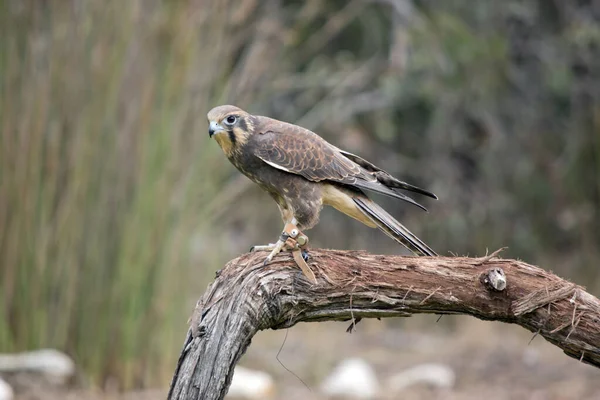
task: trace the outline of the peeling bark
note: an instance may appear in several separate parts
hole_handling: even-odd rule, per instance
[[[309,283],[289,254],[281,254],[268,266],[261,265],[267,253],[249,253],[231,261],[221,270],[197,305],[173,379],[168,398],[172,400],[221,399],[225,396],[235,365],[258,330],[288,328],[299,322],[315,322],[328,320],[353,321],[363,318],[404,317],[419,313],[452,314],[467,314],[483,320],[493,320],[517,324],[540,335],[573,358],[600,367],[600,301],[582,288],[540,268],[516,260],[496,259],[493,255],[481,258],[447,257],[412,257],[373,255],[365,252],[312,249],[309,264],[317,278],[316,286]]]

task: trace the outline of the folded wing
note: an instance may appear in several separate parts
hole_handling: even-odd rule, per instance
[[[256,137],[255,155],[268,164],[275,168],[299,175],[314,182],[329,181],[375,192],[403,200],[426,210],[423,206],[404,194],[399,190],[406,190],[437,198],[433,193],[401,181],[364,159],[351,153],[345,152],[330,144],[314,133],[301,127],[264,117],[259,117],[261,123]]]

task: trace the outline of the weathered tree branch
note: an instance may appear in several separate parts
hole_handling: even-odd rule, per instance
[[[310,284],[288,254],[283,254],[267,267],[261,265],[266,253],[246,254],[228,263],[199,301],[171,385],[168,399],[222,399],[230,383],[235,365],[258,330],[287,328],[297,323],[330,320],[352,320],[371,317],[402,317],[417,313],[468,314],[480,319],[514,323],[540,335],[563,350],[567,355],[596,366],[600,366],[600,301],[582,288],[540,268],[515,260],[496,259],[491,256],[481,258],[411,257],[372,255],[364,252],[321,250],[312,249],[309,264],[319,280],[315,286]]]

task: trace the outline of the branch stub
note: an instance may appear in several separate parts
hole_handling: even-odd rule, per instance
[[[504,272],[501,268],[493,268],[482,274],[480,280],[488,289],[500,292],[504,290],[507,285],[507,281],[506,276]]]

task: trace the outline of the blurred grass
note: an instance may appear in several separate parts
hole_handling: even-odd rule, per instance
[[[156,386],[169,380],[191,307],[217,268],[250,245],[272,241],[281,227],[278,214],[269,199],[236,173],[206,133],[205,113],[216,104],[229,103],[316,129],[336,144],[373,160],[401,178],[432,189],[442,198],[426,217],[387,200],[381,201],[440,252],[474,253],[509,245],[509,255],[554,266],[569,277],[582,276],[592,285],[600,285],[596,269],[600,231],[600,91],[598,85],[600,30],[584,6],[549,3],[491,2],[415,2],[227,0],[131,1],[39,1],[0,0],[0,352],[53,346],[74,356],[94,385],[123,387]],[[348,220],[326,214],[312,235],[318,245],[398,252],[394,244]]]
[[[6,351],[53,345],[72,353],[97,384],[112,375],[126,387],[148,384],[156,376],[168,377],[177,348],[173,344],[173,336],[180,337],[189,307],[189,238],[202,224],[194,218],[199,206],[215,196],[218,181],[223,177],[218,168],[206,168],[224,163],[219,154],[207,147],[203,115],[214,101],[206,93],[219,97],[223,70],[237,48],[224,42],[233,24],[228,15],[229,3],[218,1],[207,4],[220,19],[216,24],[193,3],[100,2],[86,1],[28,7],[14,2],[2,6],[3,26],[9,35],[2,35],[2,98],[0,108],[2,127],[2,181],[0,203],[2,230],[2,279],[0,349]],[[202,32],[210,32],[210,38],[203,39]],[[221,47],[211,40],[221,38]]]
[[[218,150],[207,144],[205,113],[216,104],[230,101],[260,109],[263,85],[282,65],[264,62],[286,46],[277,36],[283,29],[277,17],[259,13],[256,1],[212,1],[146,2],[142,1],[118,2],[78,1],[45,3],[4,1],[0,9],[4,34],[0,38],[2,50],[0,119],[2,123],[0,208],[1,244],[0,351],[13,351],[52,345],[70,352],[96,385],[143,386],[169,379],[192,303],[219,264],[214,261],[226,244],[204,243],[217,229],[205,222],[220,204],[211,203],[232,171]],[[320,10],[314,2],[305,7]]]

